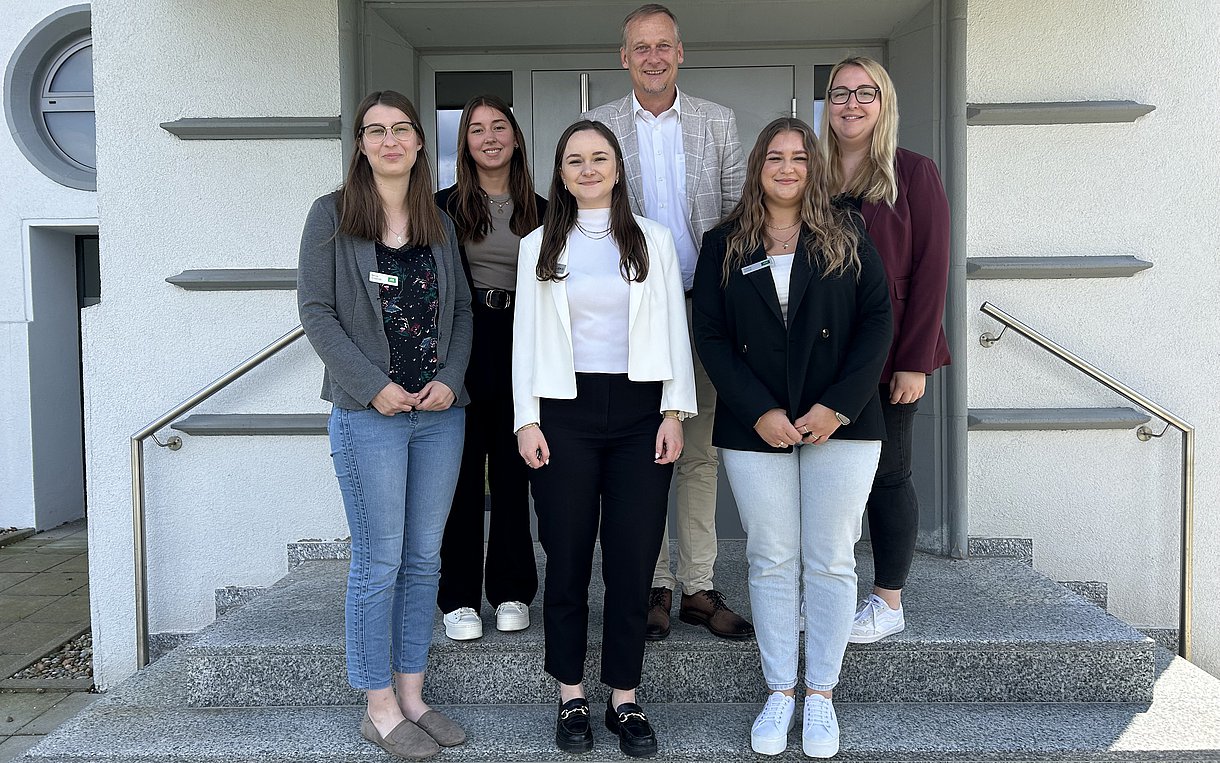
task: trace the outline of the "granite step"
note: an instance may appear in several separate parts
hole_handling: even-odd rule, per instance
[[[837,695],[849,702],[1147,702],[1153,682],[1153,641],[1017,560],[995,559],[957,561],[918,554],[906,596],[907,631],[871,645],[849,646]],[[343,602],[346,562],[313,561],[298,566],[270,590],[220,620],[176,650],[185,664],[181,676],[190,706],[354,705],[361,696],[347,685],[343,652]],[[485,635],[475,642],[448,641],[437,615],[428,678],[432,701],[442,704],[529,704],[550,702],[554,682],[542,671],[543,633],[540,595],[531,608],[531,628],[509,635],[495,631],[492,611],[484,607]],[[675,618],[671,638],[647,646],[641,698],[648,703],[752,702],[763,683],[756,642],[726,642]],[[749,616],[743,542],[723,541],[715,580],[733,606]],[[600,606],[590,614],[590,654],[586,675],[595,684],[601,632]],[[859,550],[861,580],[871,580],[871,557],[865,543]],[[600,602],[601,588],[596,584],[592,599]]]
[[[1149,703],[837,703],[843,746],[836,760],[857,761],[1205,761],[1220,762],[1220,681],[1168,652],[1156,650],[1153,701]],[[391,758],[359,737],[357,726],[363,709],[353,705],[239,708],[185,707],[186,690],[177,680],[188,657],[175,652],[116,689],[53,734],[15,763],[315,763],[319,761],[387,763]],[[646,706],[659,735],[661,761],[759,761],[749,748],[748,732],[760,698],[748,703],[657,703]],[[442,751],[436,761],[571,761],[578,758],[557,752],[552,743],[554,705],[467,705],[442,708],[465,726],[471,738],[466,745]],[[596,749],[578,759],[588,762],[625,760],[600,722],[595,727]],[[781,760],[801,760],[799,723]]]

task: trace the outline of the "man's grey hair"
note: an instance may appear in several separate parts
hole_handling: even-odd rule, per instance
[[[639,19],[659,14],[667,16],[673,23],[675,34],[675,44],[680,43],[680,34],[676,17],[666,6],[656,3],[650,3],[638,7],[625,17],[622,27],[622,47],[625,51],[628,44],[627,31],[630,24]]]

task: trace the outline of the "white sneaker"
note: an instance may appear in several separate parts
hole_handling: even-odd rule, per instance
[[[477,611],[469,607],[462,607],[445,614],[443,619],[447,638],[458,641],[478,639],[482,636],[482,622]]]
[[[818,694],[812,694],[805,698],[803,715],[802,748],[806,756],[817,758],[830,758],[838,752],[840,734],[835,711],[831,700]]]
[[[777,691],[770,695],[764,707],[753,724],[751,735],[751,746],[754,752],[767,755],[777,755],[785,751],[787,747],[789,731],[794,727],[796,699]]]
[[[868,598],[862,603],[855,614],[849,639],[849,643],[873,643],[887,636],[903,631],[906,625],[902,608],[892,609],[877,594],[870,594]]]
[[[503,632],[519,631],[528,628],[530,623],[528,607],[521,601],[506,601],[496,607],[496,629]]]

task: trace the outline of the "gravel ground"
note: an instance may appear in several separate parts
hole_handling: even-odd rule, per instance
[[[58,651],[41,659],[13,676],[19,679],[91,679],[93,675],[92,666],[93,662],[92,641],[91,633],[87,632],[68,643]]]

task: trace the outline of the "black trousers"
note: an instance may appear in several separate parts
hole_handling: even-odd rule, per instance
[[[533,539],[530,531],[528,469],[519,455],[513,428],[511,373],[513,309],[494,310],[477,301],[473,302],[473,334],[472,351],[465,382],[471,401],[466,410],[465,444],[458,481],[441,548],[441,572],[437,601],[443,613],[465,606],[479,611],[485,584],[487,600],[494,607],[506,601],[533,602],[538,585]],[[490,487],[490,520],[484,561],[485,487]]]
[[[915,550],[919,521],[917,496],[911,478],[913,428],[918,402],[891,405],[888,384],[881,384],[880,390],[887,440],[883,442],[877,471],[867,505],[867,514],[875,566],[874,586],[897,591],[905,586]]]
[[[551,453],[549,464],[530,472],[541,541],[547,555],[544,601],[545,671],[565,685],[582,682],[588,640],[589,588],[595,542],[600,532],[604,588],[601,681],[614,689],[633,689],[639,685],[645,646],[646,601],[662,537],[673,465],[654,464],[656,435],[660,422],[661,383],[632,383],[624,374],[577,374],[577,397],[572,400],[542,399],[539,421]]]

